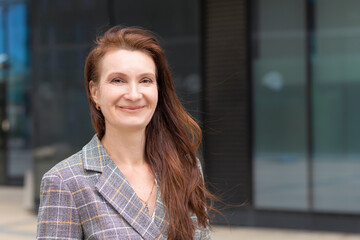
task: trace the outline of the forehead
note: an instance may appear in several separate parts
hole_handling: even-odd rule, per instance
[[[141,74],[148,73],[156,75],[156,66],[153,59],[150,55],[143,51],[135,50],[115,49],[107,52],[100,62],[100,72],[102,77],[103,77],[115,72],[120,72],[124,74]]]

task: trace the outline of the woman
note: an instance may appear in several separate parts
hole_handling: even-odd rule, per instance
[[[95,46],[87,57],[85,68],[85,82],[92,122],[97,133],[89,143],[79,152],[58,164],[45,174],[42,180],[38,225],[38,239],[183,239],[209,239],[209,220],[207,200],[212,197],[205,187],[202,177],[200,165],[196,157],[196,151],[201,139],[201,130],[192,118],[185,111],[175,93],[173,82],[163,51],[158,41],[150,32],[137,28],[122,28],[116,25],[98,39]]]

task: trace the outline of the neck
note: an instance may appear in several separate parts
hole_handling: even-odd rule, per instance
[[[105,149],[110,156],[113,161],[119,166],[136,166],[141,165],[145,163],[145,155],[144,157],[145,149],[145,129],[138,130],[132,131],[121,131],[116,129],[106,128],[107,129],[101,141]]]

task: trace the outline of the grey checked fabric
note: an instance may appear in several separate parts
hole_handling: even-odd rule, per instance
[[[162,240],[167,238],[168,223],[165,217],[165,212],[158,187],[154,216],[150,216],[142,203],[124,176],[106,152],[101,143],[95,135],[89,143],[79,152],[57,164],[43,176],[41,184],[41,198],[38,217],[37,239],[131,239],[135,240],[142,239],[150,240],[157,239]],[[210,230],[198,228],[195,233],[194,240],[203,239],[210,240]],[[196,222],[196,216],[191,217]]]

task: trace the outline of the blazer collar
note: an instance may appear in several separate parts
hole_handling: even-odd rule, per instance
[[[103,168],[110,162],[112,162],[112,161],[103,146],[101,142],[98,138],[96,134],[95,134],[89,143],[84,146],[82,150],[83,154],[84,169],[94,171],[100,172],[103,172]]]
[[[102,173],[95,186],[97,190],[121,215],[144,239],[152,240],[155,239],[165,239],[159,227],[163,227],[164,226],[157,221],[153,220],[159,218],[155,217],[159,215],[162,217],[164,209],[162,205],[157,201],[154,218],[152,218],[144,208],[144,206],[127,180],[123,174],[110,157],[105,150],[97,136],[95,135],[89,143],[83,148],[84,168],[91,171],[96,171]],[[160,197],[160,192],[158,191],[157,198]]]

